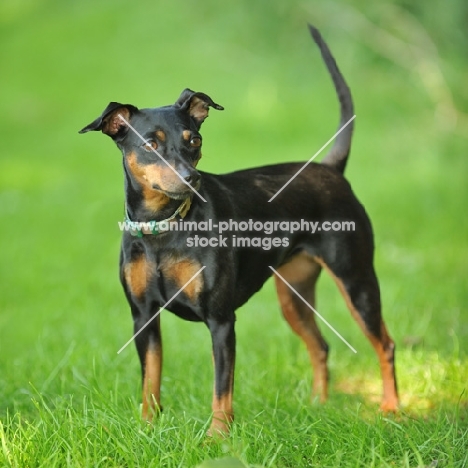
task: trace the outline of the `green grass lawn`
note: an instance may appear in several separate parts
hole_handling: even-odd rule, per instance
[[[468,305],[467,124],[468,93],[462,81],[468,70],[463,58],[466,41],[452,16],[463,18],[463,4],[404,9],[388,2],[302,2],[296,1],[174,2],[76,2],[9,0],[0,5],[1,109],[0,188],[0,467],[194,467],[210,460],[232,457],[244,466],[283,467],[468,467]],[[110,100],[148,107],[173,103],[185,87],[205,92],[227,109],[213,113],[203,127],[204,147],[201,169],[218,173],[268,163],[308,159],[334,133],[339,117],[331,82],[304,25],[309,20],[323,31],[352,90],[356,106],[356,130],[347,177],[372,218],[376,237],[376,265],[382,289],[384,316],[397,345],[397,371],[403,409],[396,416],[378,413],[381,386],[376,356],[349,314],[332,281],[324,275],[319,284],[318,309],[359,352],[354,355],[332,332],[322,327],[331,348],[331,395],[327,405],[310,404],[311,372],[306,351],[281,318],[271,281],[237,315],[238,352],[235,399],[236,418],[231,437],[217,442],[205,439],[210,417],[212,378],[210,338],[204,325],[183,322],[164,310],[162,320],[165,358],[162,391],[164,415],[151,427],[139,419],[140,389],[139,365],[133,345],[117,356],[117,351],[132,335],[131,317],[119,284],[117,269],[120,235],[117,224],[123,217],[123,190],[120,155],[110,140],[99,134],[78,135],[78,130],[98,116]],[[410,67],[403,59],[410,49],[415,53]],[[227,460],[212,466],[228,467]]]

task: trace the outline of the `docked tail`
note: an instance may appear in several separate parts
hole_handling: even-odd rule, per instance
[[[340,104],[340,121],[338,130],[342,128],[354,115],[353,103],[350,91],[327,45],[318,30],[310,24],[309,26],[310,32],[315,42],[321,51],[322,57],[332,78],[338,97]],[[343,173],[345,169],[351,145],[351,141],[354,124],[354,119],[338,134],[332,147],[326,156],[322,159],[321,163],[330,166]]]

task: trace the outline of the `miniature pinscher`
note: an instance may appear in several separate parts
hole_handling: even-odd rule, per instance
[[[142,417],[149,421],[161,408],[160,397],[162,350],[159,311],[163,306],[182,319],[205,323],[211,334],[215,376],[210,433],[227,433],[234,416],[232,404],[236,347],[235,326],[236,312],[273,274],[283,315],[293,330],[305,342],[314,372],[312,395],[323,401],[327,399],[329,347],[319,330],[314,315],[315,285],[323,268],[331,275],[351,312],[377,353],[383,381],[383,397],[381,409],[394,412],[398,405],[394,360],[394,344],[382,319],[379,284],[373,266],[374,242],[369,218],[343,175],[350,150],[353,122],[343,128],[353,116],[353,103],[349,89],[328,47],[316,28],[309,26],[313,39],[318,46],[334,84],[340,104],[340,132],[331,149],[320,164],[290,163],[271,165],[219,175],[198,171],[197,165],[201,157],[202,138],[200,128],[211,108],[224,110],[207,95],[186,89],[173,105],[148,109],[112,102],[99,117],[79,132],[101,131],[111,137],[122,152],[125,181],[125,212],[129,230],[124,230],[120,258],[120,277],[133,317],[136,346],[141,364],[143,389]],[[282,241],[268,248],[214,241],[204,247],[193,242],[195,232],[210,240],[218,237],[218,233],[204,231],[196,227],[209,220],[216,225],[222,221],[233,223],[308,220],[321,222],[354,221],[355,231],[280,232],[278,222],[274,233]],[[182,219],[196,230],[158,229],[161,224],[179,226]],[[259,232],[241,232],[247,240],[253,240]],[[141,228],[138,223],[153,223],[151,228]]]

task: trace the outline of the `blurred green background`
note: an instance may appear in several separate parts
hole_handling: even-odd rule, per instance
[[[16,410],[34,413],[29,400],[32,387],[49,394],[80,392],[78,382],[86,382],[92,372],[105,387],[108,368],[115,369],[137,398],[139,381],[136,353],[130,348],[121,357],[114,354],[131,335],[131,317],[119,285],[117,269],[120,238],[117,222],[123,218],[123,181],[119,152],[110,139],[98,133],[78,135],[78,130],[96,118],[111,100],[147,107],[172,104],[186,86],[207,93],[227,110],[212,113],[203,127],[204,143],[203,170],[219,173],[261,164],[308,159],[335,131],[338,121],[338,106],[331,81],[305,26],[309,21],[321,30],[353,92],[357,117],[351,157],[346,175],[372,218],[376,236],[376,263],[382,287],[384,315],[400,349],[435,356],[458,356],[466,362],[468,335],[467,123],[468,95],[467,33],[468,7],[465,1],[316,1],[242,0],[234,2],[204,1],[61,1],[3,0],[0,5],[0,224],[0,415]],[[263,339],[306,360],[305,351],[282,322],[270,284],[239,313],[240,381],[249,375],[249,350],[261,352],[263,342],[256,334],[259,324],[272,332]],[[183,375],[196,359],[210,364],[209,338],[202,327],[177,320],[167,312],[163,318],[167,349],[167,375]],[[376,361],[329,279],[322,278],[318,309],[367,357],[354,360],[360,366]],[[327,332],[337,364],[354,359],[334,336]],[[402,385],[403,401],[411,402],[411,376]]]

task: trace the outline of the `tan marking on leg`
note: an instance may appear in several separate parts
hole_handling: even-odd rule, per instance
[[[127,263],[124,267],[124,276],[129,289],[133,296],[140,299],[145,292],[149,281],[155,270],[155,266],[152,262],[147,262],[146,258],[143,253],[141,256],[131,262]]]
[[[208,433],[210,436],[214,436],[218,434],[224,435],[229,433],[231,423],[234,421],[234,414],[232,406],[233,397],[232,392],[229,393],[218,398],[214,394],[212,406],[213,415],[211,424]]]
[[[323,349],[328,347],[315,321],[314,313],[309,309],[305,310],[306,306],[294,300],[295,293],[279,278],[275,275],[275,283],[282,312],[284,317],[292,329],[305,343],[314,372],[312,397],[319,396],[321,402],[325,402],[328,396],[328,371],[327,362],[328,352]],[[320,272],[320,268],[311,257],[304,253],[297,256],[288,263],[278,268],[278,272],[292,287],[302,283],[308,287],[308,293],[305,298],[313,308],[315,306],[315,283]],[[298,307],[304,307],[302,314]]]
[[[146,421],[151,421],[155,415],[161,410],[160,397],[161,375],[162,365],[162,350],[160,346],[155,347],[153,346],[148,349],[145,358],[145,365],[142,395],[142,416]]]
[[[382,317],[380,327],[381,339],[377,338],[369,332],[364,322],[359,313],[354,306],[348,293],[341,279],[336,276],[322,259],[318,257],[314,259],[331,275],[344,299],[346,304],[352,315],[363,331],[376,351],[379,360],[383,385],[383,397],[381,405],[381,410],[389,412],[393,412],[397,411],[399,403],[395,373],[395,368],[393,363],[394,355],[394,343],[389,335]]]
[[[196,261],[188,258],[186,259],[173,259],[167,260],[161,265],[161,269],[167,277],[174,281],[179,289],[183,287],[200,269],[202,265]],[[196,303],[199,295],[203,289],[203,279],[201,274],[199,274],[184,288],[183,293],[190,299],[192,303]]]
[[[233,386],[233,376],[231,372],[230,379],[230,385],[231,391],[228,393],[218,398],[216,392],[216,382],[214,382],[213,387],[212,412],[213,412],[212,421],[209,429],[207,433],[208,436],[221,436],[229,434],[230,426],[234,419],[234,414],[232,405],[233,401],[233,396],[232,392]],[[212,352],[212,358],[213,368],[215,365],[214,356]]]

